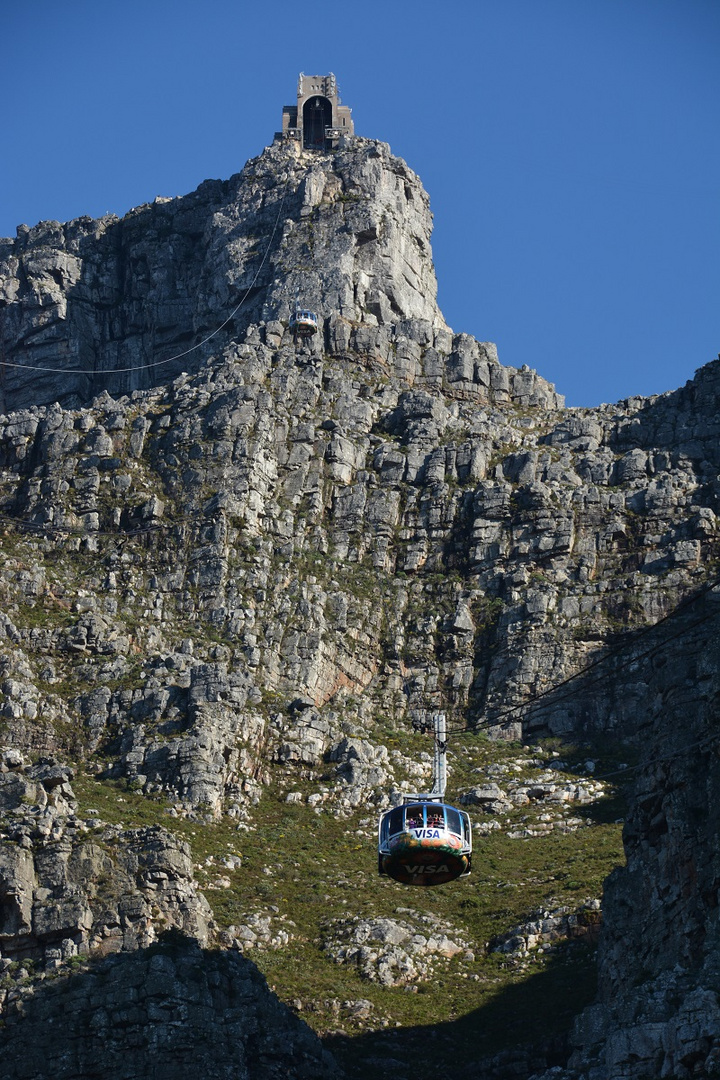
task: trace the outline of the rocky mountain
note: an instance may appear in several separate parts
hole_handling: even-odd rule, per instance
[[[534,370],[503,367],[493,345],[450,331],[437,308],[428,199],[416,175],[382,143],[349,136],[328,154],[278,141],[228,182],[208,181],[191,195],[138,207],[124,218],[42,223],[0,243],[0,395],[0,716],[2,720],[0,906],[4,1059],[16,1077],[246,1076],[438,1076],[451,1051],[467,1076],[586,1078],[715,1075],[718,1035],[715,739],[720,360],[672,394],[574,410]],[[428,781],[431,757],[412,720],[442,707],[453,726],[451,789],[475,821],[475,875],[443,890],[409,890],[374,877],[375,813]],[[319,313],[320,333],[295,342],[287,323],[296,298]],[[573,1016],[592,1001],[592,949],[601,916],[601,881],[615,865],[604,894],[598,996],[566,1038]],[[621,863],[619,792],[630,799]],[[294,1012],[326,1037],[326,1048]]]
[[[0,298],[3,315],[0,333],[5,367],[0,402],[3,411],[55,400],[72,408],[105,389],[115,396],[169,381],[181,372],[196,371],[254,326],[263,326],[270,345],[279,342],[298,293],[304,303],[322,313],[336,349],[346,348],[353,323],[390,325],[405,318],[428,321],[433,329],[447,329],[435,303],[436,285],[430,254],[431,219],[427,196],[415,174],[383,144],[354,137],[351,148],[312,160],[296,144],[273,145],[228,181],[208,181],[190,195],[174,199],[157,198],[123,217],[81,218],[68,224],[43,222],[31,229],[21,225],[16,240],[0,242]]]

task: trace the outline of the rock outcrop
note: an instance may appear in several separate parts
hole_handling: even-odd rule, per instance
[[[26,766],[16,750],[6,750],[0,770],[0,840],[0,964],[5,972],[29,961],[46,971],[54,971],[80,955],[130,951],[154,942],[161,927],[172,928],[206,945],[213,925],[210,908],[196,887],[188,846],[160,827],[128,831],[102,822],[98,817],[79,817],[71,784],[72,770],[51,758]]]
[[[406,908],[396,910],[400,919],[379,918],[368,920],[357,917],[333,921],[324,928],[324,950],[339,964],[346,964],[356,968],[363,978],[390,986],[409,986],[417,991],[417,982],[430,980],[442,972],[444,962],[461,955],[472,962],[474,956],[467,942],[463,941],[455,928],[445,926],[437,919]]]
[[[628,633],[657,621],[703,583],[716,554],[717,364],[707,366],[684,391],[664,399],[596,410],[592,417],[558,411],[555,396],[530,373],[507,374],[503,393],[478,380],[460,392],[446,371],[433,391],[420,373],[439,352],[402,337],[416,351],[414,388],[388,345],[381,374],[366,366],[367,353],[316,355],[261,344],[234,346],[197,376],[182,376],[167,387],[115,400],[105,395],[83,410],[37,406],[0,420],[0,503],[7,528],[24,528],[25,555],[9,553],[3,570],[5,659],[2,709],[19,749],[52,751],[72,708],[85,719],[81,742],[91,752],[110,751],[120,771],[150,791],[171,790],[188,805],[241,806],[261,777],[273,741],[282,738],[280,755],[318,765],[344,734],[333,714],[342,702],[344,721],[443,705],[508,735],[599,730],[632,734],[636,707],[648,690],[642,681],[618,698],[594,692],[614,657],[613,645],[632,646]],[[608,654],[586,693],[556,694],[532,708],[532,699]],[[301,714],[257,708],[272,695],[281,703],[305,698],[319,713],[309,741]],[[56,551],[73,552],[74,573],[54,567]],[[71,675],[77,694],[53,694]],[[453,348],[479,350],[469,339],[455,338]],[[683,404],[694,398],[704,406],[684,414]],[[534,388],[528,397],[518,389],[521,378]]]
[[[88,1077],[99,1074],[121,1078],[202,1076],[254,1080],[332,1077],[340,1074],[316,1038],[270,991],[255,966],[236,952],[204,950],[215,927],[209,905],[196,886],[189,847],[162,828],[127,830],[78,816],[71,784],[73,771],[51,759],[27,766],[16,750],[6,750],[0,770],[0,1004],[3,1075],[10,1078]]]
[[[169,381],[181,371],[195,371],[249,328],[272,343],[281,338],[297,294],[322,317],[326,333],[340,346],[348,344],[357,325],[389,326],[403,319],[419,319],[433,328],[445,328],[435,302],[436,288],[430,253],[431,218],[426,194],[416,175],[382,143],[355,138],[345,151],[309,156],[293,144],[272,146],[228,181],[207,181],[190,195],[174,199],[158,198],[122,217],[82,218],[64,225],[53,221],[18,228],[17,239],[0,241],[0,338],[5,369],[0,392],[0,411],[55,401],[75,406],[104,389],[115,395]]]

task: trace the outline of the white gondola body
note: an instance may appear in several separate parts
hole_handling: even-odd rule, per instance
[[[378,828],[378,870],[403,884],[426,886],[443,884],[470,873],[472,849],[472,831],[467,813],[436,799],[416,797],[381,815]]]
[[[297,309],[291,316],[290,321],[290,330],[295,336],[304,337],[309,337],[316,333],[318,329],[318,317],[313,311]]]

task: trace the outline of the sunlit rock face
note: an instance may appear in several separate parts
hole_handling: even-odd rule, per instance
[[[347,148],[329,154],[305,151],[292,144],[273,145],[229,181],[207,181],[190,195],[136,207],[123,217],[81,218],[67,224],[44,221],[32,228],[19,227],[17,239],[0,241],[1,354],[6,364],[0,395],[0,410],[50,402],[78,404],[102,389],[117,394],[167,381],[182,371],[193,371],[252,324],[270,324],[270,335],[282,334],[296,299],[318,313],[323,327],[387,326],[408,318],[427,321],[430,331],[445,326],[436,304],[436,285],[430,248],[431,218],[428,198],[417,176],[381,142],[350,137]]]

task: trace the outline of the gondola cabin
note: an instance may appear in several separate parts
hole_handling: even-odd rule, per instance
[[[378,828],[378,869],[380,874],[386,875],[403,884],[426,886],[443,884],[470,873],[472,849],[471,825],[467,814],[441,801],[425,796],[414,796],[402,805],[381,814]]]
[[[316,333],[318,329],[318,320],[317,316],[313,311],[297,309],[291,315],[289,326],[291,331],[295,337],[307,338]]]

